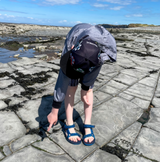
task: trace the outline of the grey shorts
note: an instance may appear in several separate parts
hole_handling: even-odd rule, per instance
[[[71,79],[69,85],[70,86],[77,86],[80,82],[81,84],[81,79]],[[89,89],[91,89],[95,86],[93,85],[89,87],[91,88]]]

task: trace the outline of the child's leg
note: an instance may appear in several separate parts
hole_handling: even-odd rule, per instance
[[[81,90],[81,98],[84,103],[84,107],[85,117],[84,124],[91,124],[92,111],[93,103],[93,89],[89,89],[88,91]],[[94,138],[92,137],[87,137],[89,138],[85,138],[85,142],[92,142]],[[91,133],[90,128],[85,128],[85,133],[86,135]]]
[[[68,86],[68,87],[65,99],[65,103],[66,117],[66,124],[69,125],[73,125],[73,114],[74,98],[75,94],[77,87],[78,86]],[[69,139],[75,142],[77,142],[77,140],[81,140],[80,137],[76,136],[71,136],[73,137],[69,137]],[[69,129],[70,133],[75,133],[75,132],[74,128],[71,128]]]

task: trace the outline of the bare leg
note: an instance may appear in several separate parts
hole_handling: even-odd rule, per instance
[[[91,124],[92,111],[93,103],[93,89],[89,89],[88,91],[81,90],[81,98],[84,103],[84,107],[85,117],[84,124]],[[85,142],[92,142],[94,138],[92,137],[87,137],[89,138],[85,138]],[[85,135],[89,134],[91,133],[90,128],[85,128]]]
[[[65,103],[66,117],[66,124],[69,125],[73,125],[73,114],[74,98],[75,94],[77,87],[78,86],[68,86],[68,87],[65,99]],[[78,139],[80,141],[81,140],[80,137],[76,136],[72,136],[70,137],[69,138],[69,139],[75,142],[77,142]],[[70,133],[75,133],[75,129],[73,128],[71,128],[69,129]]]

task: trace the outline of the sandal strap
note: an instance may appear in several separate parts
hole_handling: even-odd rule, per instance
[[[67,129],[74,128],[75,126],[75,124],[71,125],[65,125],[64,127],[65,131]]]
[[[84,135],[83,138],[84,139],[88,137],[94,137],[95,138],[94,134],[91,133],[91,134]]]
[[[95,128],[95,125],[84,124],[84,128]]]
[[[68,137],[74,136],[78,136],[81,137],[80,134],[76,133],[70,133],[69,132]]]

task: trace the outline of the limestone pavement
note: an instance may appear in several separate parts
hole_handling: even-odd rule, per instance
[[[48,62],[42,60],[38,58],[29,58],[23,57],[15,61],[5,64],[0,63],[0,121],[1,125],[0,134],[0,161],[5,162],[26,162],[57,161],[95,162],[120,162],[124,161],[133,162],[160,162],[160,76],[160,37],[157,35],[128,33],[121,33],[113,35],[118,38],[125,38],[127,41],[117,41],[117,63],[112,63],[106,62],[103,66],[97,79],[94,86],[94,102],[92,118],[92,124],[95,124],[94,132],[96,139],[96,143],[89,147],[83,145],[83,143],[77,146],[67,142],[62,131],[63,126],[66,118],[65,114],[64,103],[59,111],[59,123],[53,127],[51,131],[47,133],[47,137],[42,140],[39,131],[39,123],[46,125],[47,115],[52,107],[53,93],[59,69],[59,60],[52,60]],[[76,125],[76,129],[80,134],[83,127],[84,114],[83,105],[80,99],[80,85],[76,93],[73,118]]]

